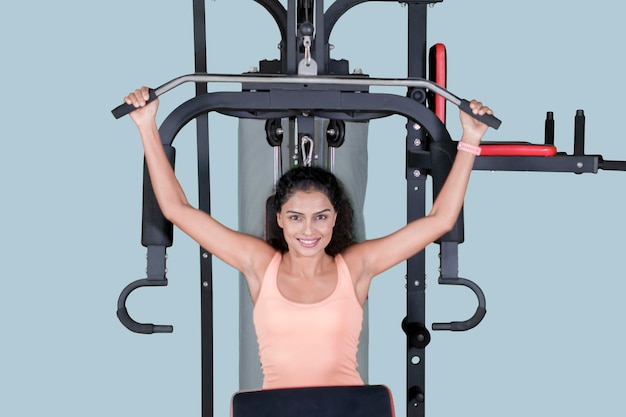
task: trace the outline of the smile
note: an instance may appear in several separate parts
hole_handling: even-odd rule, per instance
[[[304,239],[300,238],[298,240],[302,246],[307,247],[313,247],[317,245],[317,244],[320,240],[319,238],[311,239]]]

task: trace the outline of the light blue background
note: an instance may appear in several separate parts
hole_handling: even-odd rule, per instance
[[[115,318],[116,300],[125,284],[145,276],[145,249],[140,245],[142,150],[130,119],[114,120],[109,112],[128,91],[144,83],[153,87],[193,70],[192,1],[120,0],[99,1],[4,1],[0,9],[2,151],[0,164],[2,233],[0,253],[0,416],[200,416],[199,283],[196,245],[177,231],[168,259],[170,286],[140,291],[129,298],[129,309],[136,320],[175,325],[174,334],[145,336],[128,332]],[[477,281],[487,295],[487,318],[469,333],[435,333],[427,352],[427,416],[622,416],[626,345],[623,340],[626,230],[624,192],[626,173],[602,171],[597,175],[474,172],[466,202],[466,241],[460,248],[460,276]],[[479,98],[493,107],[503,123],[499,131],[490,131],[485,139],[542,141],[545,111],[555,111],[558,150],[572,153],[574,111],[584,108],[587,118],[587,153],[603,154],[606,159],[626,159],[624,126],[625,67],[623,56],[625,6],[623,2],[448,0],[429,10],[429,43],[445,42],[449,58],[449,90],[464,98]],[[335,43],[334,58],[345,58],[375,77],[404,77],[406,73],[405,10],[396,2],[359,5],[341,20],[330,42]],[[207,1],[210,72],[241,74],[261,59],[277,58],[279,35],[269,16],[252,0]],[[367,201],[368,236],[376,237],[404,224],[404,119],[394,117],[370,124],[370,178]],[[404,266],[399,266],[376,280],[371,291],[370,382],[387,384],[394,391],[398,416],[404,415],[404,340],[399,324],[404,315]],[[215,262],[216,416],[227,416],[231,394],[237,390],[237,273]],[[226,224],[236,228],[236,120],[212,115],[213,213]],[[465,319],[471,315],[476,303],[470,292],[437,285],[437,246],[429,249],[427,308],[429,322]],[[190,126],[177,137],[177,172],[192,201],[196,199],[194,132]],[[167,94],[161,101],[161,118],[194,93],[190,84]],[[454,107],[449,106],[450,130],[458,138],[459,128]]]

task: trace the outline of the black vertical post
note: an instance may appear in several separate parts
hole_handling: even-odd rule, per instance
[[[574,155],[580,156],[585,154],[585,116],[583,110],[579,109],[576,113],[575,118],[574,143]]]
[[[408,3],[408,37],[407,41],[408,49],[408,77],[426,78],[427,45],[426,41],[427,3]],[[412,346],[407,342],[407,417],[425,417],[425,347],[418,347]],[[425,250],[407,260],[407,323],[418,323],[425,324]],[[407,221],[409,222],[425,216],[426,192],[426,184],[427,170],[407,167]],[[427,149],[427,138],[422,127],[409,120],[406,127],[407,131],[407,151]],[[425,91],[415,90],[408,90],[409,97],[424,103],[426,99]]]
[[[325,35],[324,2],[323,0],[317,0],[315,7],[316,12],[315,19],[315,43],[314,58],[317,64],[318,70],[318,74],[328,74],[328,59],[327,61],[329,45],[325,44],[326,35]]]
[[[416,347],[411,345],[407,339],[407,398],[407,417],[424,417],[424,411],[425,391],[424,387],[425,377],[425,347]],[[425,269],[426,265],[425,250],[407,260],[407,275],[406,279],[407,297],[407,310],[406,323],[425,323]],[[410,168],[407,171],[407,222],[419,219],[426,215],[425,211],[426,199],[425,193],[427,177],[423,170]]]
[[[544,141],[545,145],[554,145],[554,141],[555,125],[554,116],[553,112],[549,111],[546,115],[544,134]]]
[[[286,64],[287,74],[293,75],[297,73],[298,54],[299,50],[297,43],[296,32],[297,34],[297,13],[296,0],[288,0],[287,15],[287,30],[286,41],[287,45],[286,50]]]
[[[202,383],[201,387],[202,417],[213,417],[214,404],[213,383],[213,304],[212,281],[212,254],[200,247],[200,280],[201,302],[201,375]],[[197,150],[198,162],[198,185],[199,209],[210,214],[210,180],[208,112],[196,117]],[[193,6],[195,69],[195,73],[207,73],[207,65],[205,0],[193,0]],[[208,93],[207,83],[196,83],[195,88],[196,97]]]
[[[427,5],[425,1],[424,3],[408,3],[408,48],[408,77],[415,77],[426,78],[427,46]]]

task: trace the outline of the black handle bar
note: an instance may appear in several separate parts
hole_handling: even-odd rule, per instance
[[[449,278],[439,277],[438,283],[444,285],[461,285],[467,287],[472,290],[478,299],[478,306],[473,316],[467,320],[463,321],[458,321],[446,323],[432,323],[432,330],[465,331],[476,327],[483,319],[486,313],[486,302],[484,294],[478,285],[472,281],[467,279],[455,277]]]
[[[499,128],[501,121],[493,115],[488,114],[482,115],[474,115],[469,106],[469,101],[458,97],[439,85],[431,81],[419,78],[401,79],[340,76],[302,76],[268,75],[257,74],[251,75],[189,74],[174,79],[155,89],[150,89],[149,103],[166,92],[180,85],[188,82],[203,83],[219,82],[226,83],[247,83],[268,84],[333,85],[360,86],[383,86],[425,88],[443,97],[466,113],[495,129]],[[116,120],[134,111],[136,107],[124,103],[111,111]]]
[[[118,119],[130,113],[135,110],[135,106],[124,103],[111,111],[114,117]],[[149,98],[146,103],[149,103],[153,101],[158,97],[155,89],[149,88]]]
[[[126,301],[131,292],[140,287],[163,286],[167,286],[167,279],[151,280],[146,278],[135,281],[126,286],[118,298],[117,316],[122,324],[128,329],[136,333],[148,334],[157,333],[173,333],[173,326],[169,325],[157,325],[146,323],[139,323],[132,319],[129,314],[126,307]]]

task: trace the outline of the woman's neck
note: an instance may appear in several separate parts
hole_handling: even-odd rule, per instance
[[[317,255],[309,256],[304,256],[300,254],[296,254],[289,251],[283,254],[283,267],[290,271],[296,275],[301,275],[305,277],[313,277],[322,273],[328,266],[330,264],[334,263],[334,257],[331,256],[323,252]]]

